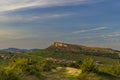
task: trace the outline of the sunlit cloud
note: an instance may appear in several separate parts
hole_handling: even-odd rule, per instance
[[[103,1],[105,0],[1,0],[0,4],[1,8],[0,6],[0,11],[6,11],[19,9],[23,8],[27,8],[40,7],[46,7],[59,6],[74,5],[84,4],[89,3],[94,3]]]
[[[28,22],[33,21],[40,20],[44,21],[42,20],[56,19],[66,17],[76,15],[73,13],[65,13],[61,14],[49,14],[37,15],[29,16],[25,16],[21,15],[23,16],[18,15],[16,16],[12,16],[6,15],[0,16],[0,23],[5,23],[10,22],[8,23],[13,22]]]
[[[75,31],[72,33],[76,34],[88,32],[97,31],[107,29],[109,27],[98,27],[96,28],[95,28],[84,30]]]
[[[103,35],[101,36],[105,38],[106,38],[119,37],[120,37],[120,32],[114,32],[109,34]]]

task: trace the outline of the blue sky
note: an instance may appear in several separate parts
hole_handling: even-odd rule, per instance
[[[16,47],[19,48],[44,48],[48,47],[51,43],[57,41],[75,44],[77,44],[89,46],[106,47],[116,49],[120,49],[120,0],[65,0],[19,0],[1,0],[0,5],[0,38],[0,48]]]

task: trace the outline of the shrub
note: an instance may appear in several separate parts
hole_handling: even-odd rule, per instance
[[[67,65],[67,67],[78,68],[79,69],[82,63],[82,62],[83,61],[79,60],[75,62],[71,62],[67,63],[66,67]]]
[[[95,66],[95,62],[93,58],[88,58],[84,59],[84,60],[81,66],[82,72],[97,72],[98,70],[96,64]]]
[[[120,76],[120,65],[115,65],[117,66],[113,66],[110,68],[110,72],[115,75]]]
[[[120,77],[120,64],[116,65],[101,67],[99,68],[101,72],[107,73],[112,75]]]
[[[40,63],[41,70],[44,71],[51,71],[51,70],[56,68],[57,66],[57,65],[54,61],[50,60],[42,60]]]
[[[21,76],[19,73],[20,72],[17,72],[13,69],[9,67],[5,67],[1,69],[0,70],[0,80],[23,80],[22,74]]]
[[[107,79],[102,79],[101,76],[100,76],[95,73],[85,73],[81,74],[78,78],[78,80],[109,80]]]
[[[10,61],[8,65],[5,65],[8,67],[1,68],[0,72],[0,76],[1,80],[20,80],[21,77],[24,77],[25,79],[25,77],[30,75],[34,76],[38,78],[42,78],[45,76],[41,75],[41,66],[39,62],[42,60],[38,61],[36,61],[29,58],[16,58],[18,59],[14,59]]]

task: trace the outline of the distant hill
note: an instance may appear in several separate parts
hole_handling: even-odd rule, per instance
[[[90,47],[79,45],[70,44],[58,42],[54,42],[51,46],[49,46],[46,50],[57,52],[67,53],[82,54],[86,55],[99,56],[106,57],[115,58],[119,59],[120,57],[120,51],[111,49],[109,48],[102,48],[94,47]]]
[[[19,52],[23,53],[28,52],[32,52],[40,50],[41,49],[24,49],[12,48],[9,48],[5,49],[1,49],[0,51],[11,52]]]

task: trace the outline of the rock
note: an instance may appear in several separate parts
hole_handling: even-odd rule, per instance
[[[67,66],[66,71],[67,75],[78,76],[82,73],[82,70],[74,68],[68,67]]]

